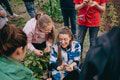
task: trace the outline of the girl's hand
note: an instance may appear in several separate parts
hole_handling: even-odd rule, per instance
[[[60,66],[59,67],[58,65],[57,70],[60,71],[64,70],[64,66],[62,65]]]
[[[35,54],[38,56],[43,56],[43,51],[39,50],[35,49],[37,50],[34,50]]]
[[[67,66],[66,67],[66,71],[73,71],[73,66],[71,65]]]
[[[44,50],[44,53],[48,53],[51,52],[51,47],[47,46]]]

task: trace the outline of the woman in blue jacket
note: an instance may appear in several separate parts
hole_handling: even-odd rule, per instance
[[[56,80],[79,80],[79,74],[80,60],[81,52],[81,48],[80,44],[76,41],[73,40],[73,36],[71,31],[69,30],[71,29],[65,28],[64,28],[59,32],[58,37],[58,42],[55,43],[52,48],[52,52],[50,54],[50,62],[52,73],[53,80],[55,79]]]

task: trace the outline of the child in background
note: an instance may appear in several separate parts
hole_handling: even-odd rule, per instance
[[[54,44],[52,48],[52,52],[50,54],[50,67],[52,71],[52,74],[53,80],[79,80],[79,72],[80,62],[79,64],[81,53],[81,47],[79,43],[73,40],[73,35],[70,29],[68,28],[63,28],[59,33],[57,39],[58,37],[58,41]]]
[[[43,51],[42,50],[43,48],[45,52],[49,52],[51,51],[51,47],[53,43],[55,34],[55,29],[54,24],[52,20],[48,15],[41,13],[37,14],[36,14],[35,18],[33,18],[28,21],[23,29],[23,31],[27,34],[28,40],[28,50],[29,48],[32,52],[33,50],[35,54],[39,56],[42,56],[43,55]]]
[[[6,25],[1,29],[0,34],[0,56],[1,54],[0,59],[0,80],[36,80],[33,76],[33,72],[26,67],[22,64],[21,63],[25,57],[26,56],[26,52],[27,38],[26,34],[22,31],[23,30],[19,28],[14,25]]]

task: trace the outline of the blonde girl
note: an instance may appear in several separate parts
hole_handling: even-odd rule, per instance
[[[31,49],[29,50],[34,51],[35,54],[39,56],[43,55],[43,51],[41,50],[44,50],[46,52],[50,52],[51,48],[52,45],[54,40],[55,30],[54,24],[52,20],[48,15],[41,13],[38,14],[34,17],[36,18],[33,18],[28,21],[23,29],[23,31],[27,34],[28,40],[28,45],[27,43],[28,49]]]

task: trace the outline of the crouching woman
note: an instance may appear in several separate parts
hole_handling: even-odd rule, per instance
[[[0,34],[0,56],[1,54],[0,59],[0,80],[36,80],[33,76],[33,74],[31,70],[30,70],[22,64],[21,65],[21,61],[25,58],[26,54],[26,50],[27,38],[25,33],[19,28],[14,25],[6,25],[1,29]]]
[[[73,36],[72,33],[69,28],[63,28],[59,33],[57,38],[58,41],[53,45],[51,54],[50,55],[50,65],[52,72],[52,76],[53,80],[79,80],[79,67],[80,65],[79,61],[80,63],[81,48],[80,44],[76,41],[73,40]]]

